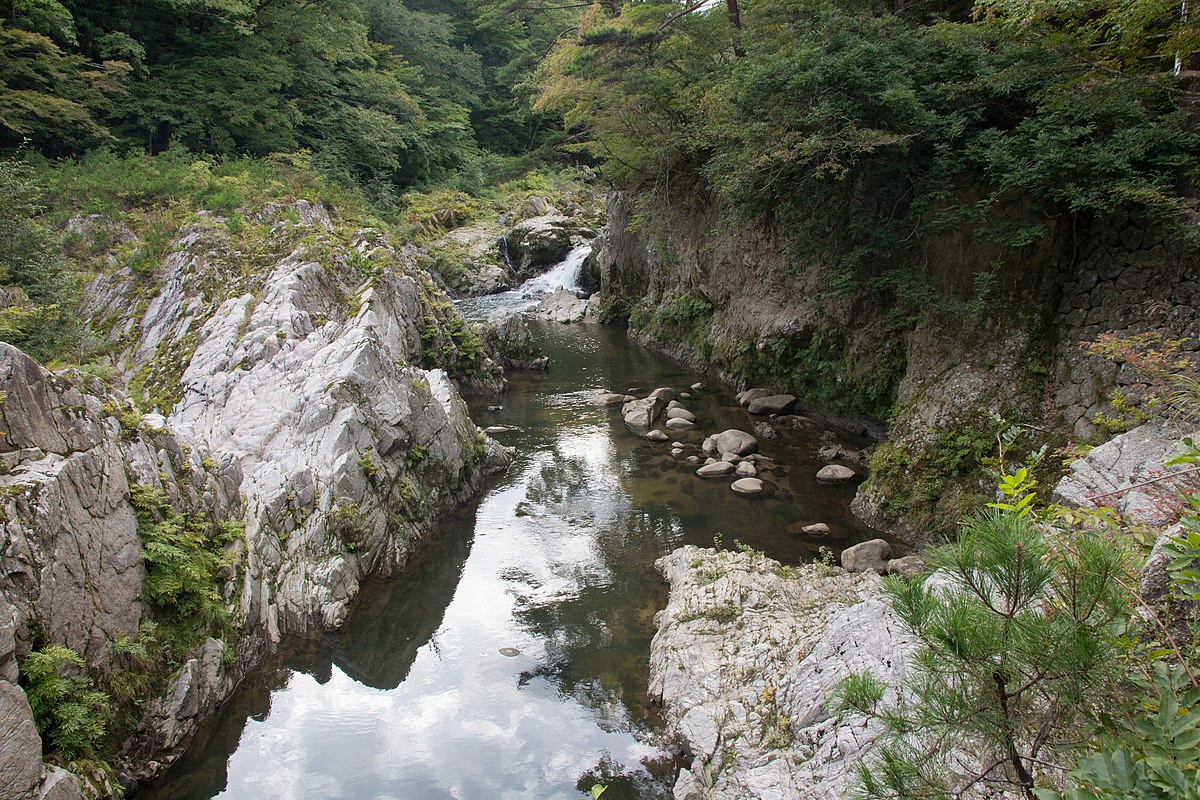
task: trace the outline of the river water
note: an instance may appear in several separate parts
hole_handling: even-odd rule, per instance
[[[771,492],[748,498],[731,492],[728,478],[707,481],[670,453],[669,445],[651,444],[625,428],[618,413],[588,403],[594,392],[671,386],[693,394],[683,401],[698,418],[697,430],[681,438],[695,450],[706,434],[753,423],[721,386],[689,390],[705,377],[631,342],[619,328],[531,323],[552,365],[549,373],[513,375],[500,410],[488,410],[489,400],[472,407],[477,423],[509,427],[495,437],[518,450],[517,461],[470,505],[444,522],[438,536],[403,577],[368,584],[341,632],[294,643],[250,676],[164,780],[137,793],[137,800],[278,800],[338,798],[574,800],[596,781],[610,785],[604,800],[667,797],[678,764],[645,691],[654,613],[665,604],[666,586],[651,566],[656,558],[685,543],[751,546],[789,564],[811,559],[818,544],[784,529],[820,520],[850,532],[850,541],[865,539],[847,509],[855,487],[816,484],[820,428],[788,429],[760,446],[776,465],[764,475]],[[561,275],[470,307],[471,314],[526,304],[575,273],[563,267]]]

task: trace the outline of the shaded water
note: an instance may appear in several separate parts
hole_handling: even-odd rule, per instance
[[[470,506],[451,518],[408,575],[367,585],[342,632],[294,645],[249,678],[164,782],[138,794],[138,800],[233,798],[461,798],[575,798],[596,779],[611,784],[605,799],[666,797],[675,775],[671,752],[660,739],[658,718],[645,693],[653,614],[665,604],[666,588],[651,563],[683,543],[710,545],[718,532],[727,547],[737,540],[791,564],[811,557],[817,545],[783,529],[789,524],[825,521],[862,538],[847,510],[854,488],[816,485],[818,431],[786,431],[761,447],[778,465],[765,474],[772,496],[751,498],[733,494],[729,478],[706,481],[670,455],[669,445],[653,445],[625,429],[616,410],[597,409],[587,402],[594,391],[669,386],[684,389],[702,377],[629,341],[621,329],[546,324],[535,329],[553,365],[548,375],[515,375],[500,411],[473,408],[478,424],[512,426],[496,438],[518,450],[517,462]],[[696,431],[681,438],[695,449],[707,433],[752,424],[726,392],[713,388],[684,401],[699,419]]]

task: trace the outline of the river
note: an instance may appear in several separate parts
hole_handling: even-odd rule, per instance
[[[446,520],[438,536],[401,578],[368,583],[342,631],[291,644],[251,675],[163,780],[138,792],[135,800],[294,800],[390,798],[409,800],[538,800],[579,798],[594,781],[610,785],[604,800],[668,797],[677,758],[645,693],[654,613],[665,604],[666,586],[653,569],[654,559],[685,543],[753,547],[789,564],[815,557],[816,543],[784,529],[819,520],[849,531],[853,542],[865,537],[847,510],[855,487],[817,484],[821,428],[785,429],[760,447],[775,463],[764,475],[770,492],[749,498],[731,492],[728,478],[705,481],[664,444],[652,444],[625,428],[617,411],[597,408],[588,401],[595,392],[671,386],[692,395],[683,402],[698,418],[697,430],[681,438],[695,450],[706,434],[754,423],[723,387],[688,388],[706,378],[629,340],[623,330],[604,326],[531,323],[552,365],[548,374],[514,374],[498,411],[494,399],[471,405],[477,423],[510,428],[495,438],[517,449],[517,461],[470,505]],[[501,306],[526,305],[575,273],[563,266],[556,276],[465,308],[476,317]]]

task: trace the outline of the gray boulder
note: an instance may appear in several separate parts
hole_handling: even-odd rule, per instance
[[[816,480],[824,482],[842,482],[854,479],[856,475],[855,471],[843,465],[828,465],[820,469],[816,475]]]
[[[655,398],[661,398],[666,405],[675,400],[678,394],[673,388],[667,387],[659,387],[652,391],[649,396]]]
[[[645,435],[646,439],[653,442],[665,442],[669,440],[668,434],[660,430],[650,430]]]
[[[533,313],[537,317],[564,324],[568,324],[592,321],[596,321],[596,305],[593,299],[581,299],[563,287],[558,287],[550,294],[542,299],[535,308]]]
[[[661,398],[653,396],[646,398],[632,400],[622,405],[622,414],[625,424],[637,431],[646,431],[653,427],[667,402]]]
[[[696,474],[703,478],[716,477],[720,477],[732,474],[736,468],[734,464],[727,462],[713,462],[715,463],[705,465],[696,470]]]
[[[731,453],[741,456],[756,452],[758,448],[758,441],[751,434],[735,429],[730,429],[718,434],[714,443],[717,451],[721,453]]]
[[[764,484],[762,480],[752,477],[746,477],[735,480],[731,487],[733,491],[742,494],[756,494],[761,493],[764,489]]]
[[[923,574],[926,569],[926,563],[924,558],[918,555],[911,555],[889,560],[887,563],[887,574],[895,575],[899,575],[907,579],[911,580]]]
[[[875,572],[882,575],[887,573],[887,563],[891,556],[892,550],[890,543],[882,539],[874,539],[853,546],[843,551],[841,555],[841,565],[847,572]]]
[[[775,415],[788,413],[795,407],[796,397],[789,394],[783,394],[753,398],[746,406],[748,413],[755,415]]]
[[[756,399],[763,397],[767,397],[771,395],[770,390],[763,388],[752,388],[739,393],[735,396],[735,400],[744,408],[748,407],[750,403]]]
[[[685,420],[693,423],[697,420],[693,413],[682,407],[677,407],[675,408],[668,408],[666,414],[668,418]]]
[[[480,337],[482,347],[506,369],[525,371],[544,371],[548,369],[549,359],[545,356],[524,319],[517,313],[506,313],[493,316],[488,321],[477,325],[476,330]]]
[[[684,431],[692,429],[694,427],[694,423],[682,418],[669,418],[665,424],[667,428],[678,431]]]

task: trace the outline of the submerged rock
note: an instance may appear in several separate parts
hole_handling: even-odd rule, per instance
[[[841,465],[826,465],[817,472],[816,477],[817,481],[830,482],[842,482],[854,479],[858,475],[851,469]]]
[[[616,393],[599,393],[592,398],[592,404],[601,407],[609,407],[624,404],[638,399],[632,395]]]

